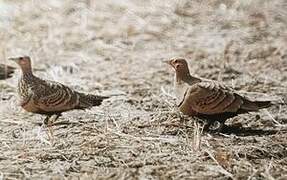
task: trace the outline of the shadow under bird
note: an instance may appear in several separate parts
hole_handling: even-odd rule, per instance
[[[0,64],[0,80],[2,80],[12,77],[13,72],[14,74],[15,68],[13,67],[2,64]]]
[[[44,80],[34,75],[32,70],[31,61],[30,57],[26,56],[21,57],[11,58],[8,59],[17,63],[20,67],[22,71],[22,75],[19,81],[18,86],[18,93],[20,97],[20,104],[26,111],[39,114],[46,115],[44,122],[46,124],[48,124],[50,119],[53,115],[56,115],[55,120],[64,112],[76,109],[81,109],[81,110],[101,105],[102,101],[109,97],[81,93],[74,90],[60,83],[54,81]]]
[[[272,105],[270,101],[252,101],[248,98],[241,95],[233,89],[217,81],[210,80],[192,76],[189,71],[188,65],[186,60],[182,58],[175,58],[164,62],[172,66],[175,71],[175,82],[174,82],[176,94],[177,104],[180,111],[184,114],[190,116],[195,116],[201,119],[207,120],[207,125],[204,129],[209,129],[210,125],[216,121],[220,123],[220,127],[216,130],[222,130],[223,127],[226,120],[240,114],[257,111],[262,108],[266,108]]]

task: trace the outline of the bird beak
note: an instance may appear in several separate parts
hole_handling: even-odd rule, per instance
[[[8,58],[8,60],[14,61],[18,60],[18,58]]]
[[[172,65],[171,62],[171,60],[163,60],[162,62],[166,64]]]

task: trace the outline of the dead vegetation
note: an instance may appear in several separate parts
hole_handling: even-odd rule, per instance
[[[286,9],[287,5],[285,1],[258,0],[254,1],[234,0],[230,1],[218,0],[211,3],[200,1],[163,1],[117,0],[98,1],[94,0],[64,1],[51,0],[44,3],[38,0],[14,1],[1,1],[1,63],[6,63],[7,57],[26,54],[32,56],[36,74],[44,78],[60,81],[80,91],[95,93],[118,94],[105,102],[103,106],[86,111],[74,111],[65,114],[54,128],[54,135],[52,139],[47,136],[46,129],[36,124],[41,122],[41,116],[26,113],[16,105],[16,92],[17,76],[0,82],[1,93],[0,112],[0,179],[78,178],[89,179],[171,179],[287,179],[287,143],[286,139],[287,107],[287,58]],[[275,98],[278,103],[265,111],[240,116],[228,121],[231,131],[221,134],[208,134],[202,132],[202,125],[191,118],[183,117],[175,110],[172,87],[172,70],[160,61],[174,56],[183,56],[189,59],[191,72],[200,76],[223,81],[238,90],[269,94],[265,98]]]

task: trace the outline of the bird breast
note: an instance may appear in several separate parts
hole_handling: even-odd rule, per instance
[[[20,97],[20,101],[23,102],[23,101],[27,101],[27,100],[29,97],[29,89],[28,85],[25,81],[25,80],[21,78],[18,83],[18,93]]]
[[[183,100],[184,102],[185,95],[188,88],[188,86],[184,83],[175,83],[176,103],[178,106],[182,103]]]

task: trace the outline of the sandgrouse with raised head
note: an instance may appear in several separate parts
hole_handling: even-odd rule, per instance
[[[217,81],[210,80],[192,76],[189,71],[188,65],[186,60],[182,58],[176,58],[166,61],[166,62],[172,66],[175,71],[175,85],[177,104],[180,110],[183,114],[191,116],[195,116],[208,121],[207,128],[208,129],[210,125],[216,121],[220,123],[220,130],[223,126],[225,121],[228,119],[241,114],[259,110],[260,109],[269,107],[272,103],[269,101],[252,101],[246,97],[241,95],[233,89]]]
[[[15,70],[15,68],[7,65],[1,64],[0,65],[0,80],[6,79],[11,77]]]
[[[27,56],[21,57],[11,58],[9,59],[16,62],[20,66],[22,71],[22,75],[19,81],[18,86],[18,93],[20,97],[20,104],[25,110],[29,112],[41,114],[46,115],[44,122],[46,124],[48,123],[51,116],[56,115],[56,119],[60,116],[62,112],[68,111],[76,109],[86,109],[95,106],[101,105],[102,101],[109,97],[81,93],[74,90],[60,83],[52,81],[40,79],[33,74],[31,64],[31,59]]]

